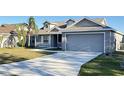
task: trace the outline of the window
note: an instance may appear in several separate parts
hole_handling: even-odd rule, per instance
[[[43,41],[44,43],[48,43],[49,39],[48,36],[43,36]]]
[[[41,42],[41,36],[39,34],[36,39],[38,41],[36,42]]]

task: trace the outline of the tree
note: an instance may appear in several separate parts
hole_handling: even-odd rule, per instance
[[[16,28],[18,40],[19,41],[18,44],[21,45],[21,30],[20,32],[21,28],[20,30],[20,25],[16,25]]]
[[[16,25],[16,29],[19,42],[17,43],[20,45],[23,47],[24,47],[26,42],[27,28],[27,24],[18,24],[20,25]]]
[[[35,21],[34,17],[30,17],[29,19],[28,26],[29,32],[27,33],[28,41],[28,47],[30,47],[31,32],[33,34],[35,34],[38,32],[38,28],[35,22]],[[36,35],[36,36],[37,36],[38,35]],[[35,38],[36,38],[36,37],[35,36]]]
[[[38,28],[35,21],[34,17],[30,17],[29,20],[28,24],[29,26],[28,27],[30,32],[37,33],[38,29]]]

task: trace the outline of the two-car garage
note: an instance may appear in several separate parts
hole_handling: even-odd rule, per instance
[[[104,37],[105,39],[104,33],[66,33],[65,36],[66,38],[65,43],[65,47],[64,45],[65,49],[65,50],[70,51],[78,51],[93,52],[104,52],[104,45],[105,47],[104,39],[105,41]]]

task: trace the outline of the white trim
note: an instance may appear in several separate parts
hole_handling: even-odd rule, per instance
[[[49,45],[51,48],[51,35],[49,35]]]
[[[105,32],[88,32],[90,33],[86,32],[88,33],[65,33],[65,40],[64,38],[65,42],[65,52],[67,49],[67,35],[70,34],[103,34],[104,36],[104,42],[103,40],[104,44],[104,54],[105,52],[105,44],[106,46],[105,42],[106,38],[105,40],[106,35],[105,37]]]

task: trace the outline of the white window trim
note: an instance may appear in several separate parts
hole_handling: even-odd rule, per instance
[[[65,40],[64,38],[65,42],[65,47],[64,45],[65,49],[66,52],[67,48],[67,35],[72,34],[103,34],[104,36],[104,54],[106,52],[105,47],[106,46],[105,42],[106,38],[105,40],[106,35],[105,37],[105,32],[85,32],[83,33],[64,33],[65,35]]]

